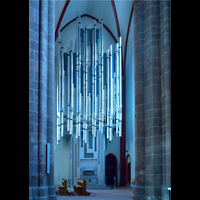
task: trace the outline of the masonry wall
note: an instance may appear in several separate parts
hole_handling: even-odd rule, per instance
[[[55,192],[54,181],[54,122],[53,124],[54,112],[53,108],[54,102],[54,47],[55,13],[55,1],[29,1],[29,200],[44,199],[54,200],[57,199]],[[46,167],[46,147],[47,143],[50,143],[50,173],[47,174]]]
[[[167,187],[171,187],[171,59],[170,55],[171,51],[170,45],[171,41],[170,35],[171,27],[170,17],[171,3],[170,1],[135,1],[134,8],[134,44],[135,88],[135,155],[136,167],[135,172],[136,176],[132,199],[155,199],[159,200],[168,199],[168,194]]]

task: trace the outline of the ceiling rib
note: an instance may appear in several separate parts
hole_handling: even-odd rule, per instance
[[[59,28],[65,13],[68,6],[71,0],[67,0],[65,4],[60,17],[55,31],[55,42],[58,36],[58,30]]]
[[[109,28],[104,24],[103,25],[103,26],[109,33],[112,37],[115,42],[116,44],[117,42],[117,40]],[[80,16],[82,17],[80,18],[84,17],[88,17],[97,21],[98,23],[99,19],[98,19],[93,16],[86,14],[84,14]],[[64,29],[70,24],[77,19],[75,18],[73,19],[61,28],[60,30],[62,33],[63,28]]]

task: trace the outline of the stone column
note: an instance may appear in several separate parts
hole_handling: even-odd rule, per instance
[[[126,186],[126,89],[125,72],[125,66],[122,65],[122,137],[120,139],[120,172],[120,186]]]
[[[168,197],[168,192],[167,188],[172,186],[171,185],[171,1],[161,1],[160,5],[161,29],[161,73],[162,95],[162,124],[163,124],[162,128],[163,142],[162,140],[163,150],[163,186],[164,184],[163,196]]]
[[[135,1],[134,4],[134,68],[135,90],[135,186],[133,190],[133,199],[142,199],[145,194],[145,130],[144,107],[144,44],[143,15],[143,1]]]
[[[144,81],[145,103],[145,187],[145,195],[153,199],[161,199],[162,193],[163,182],[162,159],[162,124],[161,93],[162,95],[161,86],[161,69],[160,46],[160,1],[145,1],[144,4]]]
[[[54,43],[54,38],[55,22],[55,2],[53,1],[49,1],[48,4],[48,65],[47,78],[48,76],[47,83],[47,99],[48,97],[47,106],[47,143],[50,143],[50,172],[47,176],[48,194],[49,200],[51,199],[55,199],[55,195],[54,176],[54,127],[54,115],[55,117],[54,110],[54,47],[55,41]]]
[[[54,145],[53,141],[54,135],[54,127],[53,121],[54,115],[53,111],[54,99],[54,36],[55,23],[54,17],[55,1],[30,1],[29,2],[29,106],[29,128],[29,168],[32,170],[29,170],[29,199],[58,199],[55,193],[54,180]],[[50,173],[47,175],[46,148],[47,143],[50,143]]]
[[[38,199],[44,199],[48,194],[47,180],[46,171],[46,154],[47,132],[47,70],[48,66],[47,63],[47,58],[48,32],[48,2],[46,1],[40,1],[39,3],[40,7],[39,14],[39,81],[38,112],[38,123],[39,127],[38,132]]]
[[[170,1],[135,1],[134,8],[134,51],[135,95],[135,167],[135,186],[133,190],[133,200],[138,199],[151,199],[162,200],[168,197],[167,187],[171,187],[171,102],[171,61],[170,52],[171,54],[170,35],[171,28],[170,19],[170,11],[171,5]]]
[[[29,200],[36,199],[38,199],[38,80],[39,60],[39,6],[39,1],[29,1]]]

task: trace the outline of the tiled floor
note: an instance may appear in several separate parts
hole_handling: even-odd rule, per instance
[[[108,190],[88,190],[86,191],[90,192],[90,196],[57,196],[57,200],[63,200],[67,199],[76,200],[96,200],[94,199],[103,200],[112,200],[119,199],[128,200],[132,200],[132,198],[133,188],[123,187],[117,187],[117,188],[115,191],[114,189]]]

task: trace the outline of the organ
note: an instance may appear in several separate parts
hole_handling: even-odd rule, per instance
[[[77,13],[76,22],[76,40],[74,44],[76,44],[76,52],[73,52],[73,41],[70,41],[70,47],[67,47],[67,53],[63,53],[63,42],[60,38],[60,32],[58,35],[58,48],[57,71],[57,144],[59,143],[60,137],[63,137],[64,132],[70,135],[75,134],[77,139],[83,131],[83,142],[86,143],[89,141],[88,130],[92,130],[93,137],[97,136],[97,131],[99,131],[103,134],[106,134],[106,138],[112,141],[113,133],[117,137],[122,137],[122,71],[121,48],[121,38],[120,36],[114,48],[111,44],[107,52],[103,52],[103,14],[99,20],[99,21],[94,20],[93,28],[89,30],[87,23],[83,24],[82,25],[80,16]]]

